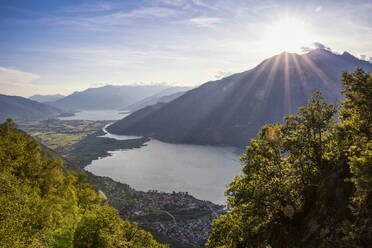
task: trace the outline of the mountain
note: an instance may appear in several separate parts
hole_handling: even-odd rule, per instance
[[[118,109],[122,109],[134,103],[159,92],[169,87],[168,86],[162,85],[136,86],[115,86],[109,85],[104,87],[94,88],[89,88],[83,91],[74,93],[56,101],[48,104],[59,108],[73,110],[91,110]]]
[[[25,98],[17,96],[12,96],[4,95],[0,94],[0,121],[4,121],[8,118],[11,118],[15,120],[30,120],[43,119],[54,118],[64,112],[57,108],[38,102]]]
[[[30,97],[28,98],[31,100],[41,102],[41,103],[52,102],[56,101],[66,96],[60,94],[50,95],[43,95],[37,94]]]
[[[172,101],[177,98],[181,96],[187,92],[188,91],[182,91],[178,92],[168,95],[163,96],[158,99],[157,103],[166,103]]]
[[[335,54],[328,50],[318,48],[306,54],[282,53],[265,60],[253,69],[224,78],[220,80],[208,82],[197,88],[193,89],[176,99],[166,104],[160,104],[142,109],[113,124],[106,129],[110,132],[116,134],[125,134],[149,136],[161,140],[170,142],[219,145],[230,145],[240,147],[247,145],[250,139],[255,137],[261,126],[265,124],[281,122],[285,114],[293,114],[297,112],[297,108],[306,104],[315,90],[321,90],[328,103],[336,103],[342,98],[339,92],[342,87],[340,81],[342,72],[346,71],[350,72],[360,67],[366,70],[372,69],[372,64],[358,59],[346,52],[341,55]]]
[[[170,87],[146,98],[135,103],[129,106],[125,109],[131,112],[134,112],[142,108],[161,102],[165,103],[171,101],[185,93],[188,90],[192,88],[186,87]]]

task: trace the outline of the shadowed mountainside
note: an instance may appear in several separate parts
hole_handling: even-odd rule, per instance
[[[350,72],[360,67],[366,70],[372,69],[372,64],[358,59],[346,52],[341,55],[335,54],[325,49],[316,49],[308,53],[301,55],[289,53],[282,53],[265,60],[253,69],[224,78],[220,80],[208,82],[195,89],[189,91],[180,97],[166,104],[159,104],[142,109],[111,125],[106,129],[111,133],[149,136],[164,141],[180,143],[187,143],[221,145],[229,145],[241,147],[248,144],[250,139],[256,136],[259,129],[263,124],[281,122],[285,114],[294,114],[298,107],[306,104],[314,90],[321,90],[327,102],[336,104],[341,98],[340,91],[342,87],[340,81],[342,72],[346,71]]]
[[[28,98],[31,100],[37,101],[42,103],[53,102],[63,98],[65,96],[60,94],[50,95],[43,95],[37,94],[30,97]]]
[[[0,94],[0,121],[4,121],[8,118],[11,118],[15,120],[31,120],[42,119],[55,118],[60,114],[64,112],[57,108],[35,101],[25,98],[17,96],[12,96],[4,95]]]
[[[169,102],[184,94],[187,90],[191,90],[190,89],[189,87],[170,87],[142,100],[135,103],[129,106],[125,109],[131,112],[134,112],[140,109],[157,103],[162,102],[164,103]]]
[[[104,87],[94,88],[89,88],[83,91],[74,93],[65,97],[54,102],[50,102],[49,104],[56,107],[64,109],[73,110],[93,110],[116,109],[121,109],[126,107],[134,103],[159,92],[170,87],[165,85],[132,86],[117,86],[109,85]]]

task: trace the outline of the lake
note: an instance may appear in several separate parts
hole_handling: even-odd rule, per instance
[[[135,189],[144,191],[155,190],[172,193],[172,191],[181,192],[187,192],[199,199],[211,201],[220,204],[225,204],[225,198],[224,193],[226,189],[225,185],[232,181],[236,174],[241,173],[241,166],[239,158],[243,151],[239,149],[231,147],[206,146],[198,145],[175,144],[167,143],[152,139],[140,148],[125,150],[114,151],[110,152],[111,156],[92,161],[93,162],[84,169],[100,176],[107,176],[117,181],[128,184]],[[81,111],[74,116],[66,118],[96,120],[113,120],[121,118],[129,114],[123,114],[122,111],[111,110],[109,111]],[[139,138],[135,136],[114,135],[107,132],[104,127],[105,134],[102,137],[125,140]]]
[[[200,199],[207,200],[220,204],[225,204],[224,192],[226,189],[225,185],[231,181],[236,175],[241,172],[241,165],[239,159],[240,153],[236,148],[228,147],[219,147],[195,145],[174,144],[166,143],[156,140],[151,140],[143,147],[134,149],[117,151],[110,152],[111,156],[92,161],[93,162],[84,169],[100,176],[107,176],[117,181],[128,184],[137,190],[145,191],[154,189],[165,192],[179,191],[188,193]]]
[[[60,120],[90,120],[94,121],[105,120],[119,120],[130,114],[126,111],[120,110],[86,110],[75,113],[75,115],[66,117],[59,117]]]

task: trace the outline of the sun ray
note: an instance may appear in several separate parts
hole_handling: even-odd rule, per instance
[[[271,91],[273,81],[274,77],[277,72],[278,62],[279,64],[280,55],[279,55],[275,57],[274,63],[271,68],[267,79],[265,85],[264,92],[264,96],[265,98],[270,95],[269,94]]]
[[[305,96],[310,96],[313,92],[310,90],[309,83],[304,73],[304,71],[302,68],[301,64],[298,60],[298,56],[294,55],[292,55],[293,61],[295,65],[296,69],[296,71],[300,77],[300,82],[302,86],[303,92]]]
[[[247,93],[255,83],[256,80],[261,76],[263,72],[267,67],[270,61],[270,59],[266,59],[268,60],[263,61],[261,65],[258,66],[258,70],[252,71],[252,76],[246,79],[250,81],[248,81],[244,84],[242,88],[239,92],[241,92],[242,93],[236,96],[235,97],[236,101],[234,101],[232,108],[233,109],[237,109],[243,102],[245,97],[245,93]],[[223,126],[226,122],[230,120],[230,117],[234,115],[233,111],[228,113],[225,113],[223,122],[222,120],[221,122],[221,126]]]
[[[329,83],[330,81],[326,74],[307,56],[303,56],[305,63],[307,63],[311,68],[323,82],[327,88],[331,89],[329,90],[334,90],[334,87]]]
[[[295,66],[297,72],[300,78],[300,82],[303,87],[305,95],[307,95],[311,94],[310,90],[308,86],[306,76],[305,78],[304,72],[297,58],[297,55],[291,54],[291,58]]]
[[[284,84],[285,89],[285,93],[284,102],[286,112],[292,114],[291,104],[291,100],[290,83],[290,77],[289,66],[288,53],[286,53],[284,54],[285,64],[284,78],[285,86]]]
[[[253,79],[253,81],[257,80],[257,79],[262,73],[266,68],[269,63],[270,59],[266,59],[262,64],[262,65],[257,66],[260,68],[258,70],[254,72]]]

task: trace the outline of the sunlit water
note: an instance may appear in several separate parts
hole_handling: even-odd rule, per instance
[[[64,120],[90,120],[94,121],[105,120],[119,120],[123,118],[129,114],[128,112],[121,110],[83,110],[85,111],[76,112],[74,116],[64,117],[59,117],[59,119]]]
[[[110,177],[114,180],[129,184],[135,189],[145,191],[153,189],[166,192],[179,191],[188,193],[200,199],[207,200],[221,204],[225,202],[224,192],[226,189],[225,185],[231,181],[236,175],[241,172],[241,166],[239,160],[239,153],[236,148],[228,147],[218,147],[194,145],[174,144],[165,143],[157,140],[150,140],[144,147],[128,150],[117,151],[111,152],[111,156],[92,161],[85,169],[97,175]]]
[[[150,140],[146,145],[140,148],[110,152],[111,156],[92,161],[85,169],[92,172],[97,175],[110,177],[115,180],[128,184],[139,191],[156,190],[166,192],[186,192],[200,199],[211,201],[215,203],[224,204],[225,202],[224,192],[226,189],[225,185],[230,182],[237,174],[241,172],[241,166],[239,161],[239,157],[242,151],[232,147],[221,147],[194,145],[176,144],[165,143],[156,140]],[[77,113],[71,117],[64,117],[59,119],[66,120],[118,120],[129,114],[118,110],[95,110],[93,111],[82,111]],[[116,135],[108,133],[104,127],[105,135],[101,136],[120,140],[135,139],[141,137],[133,136]]]

